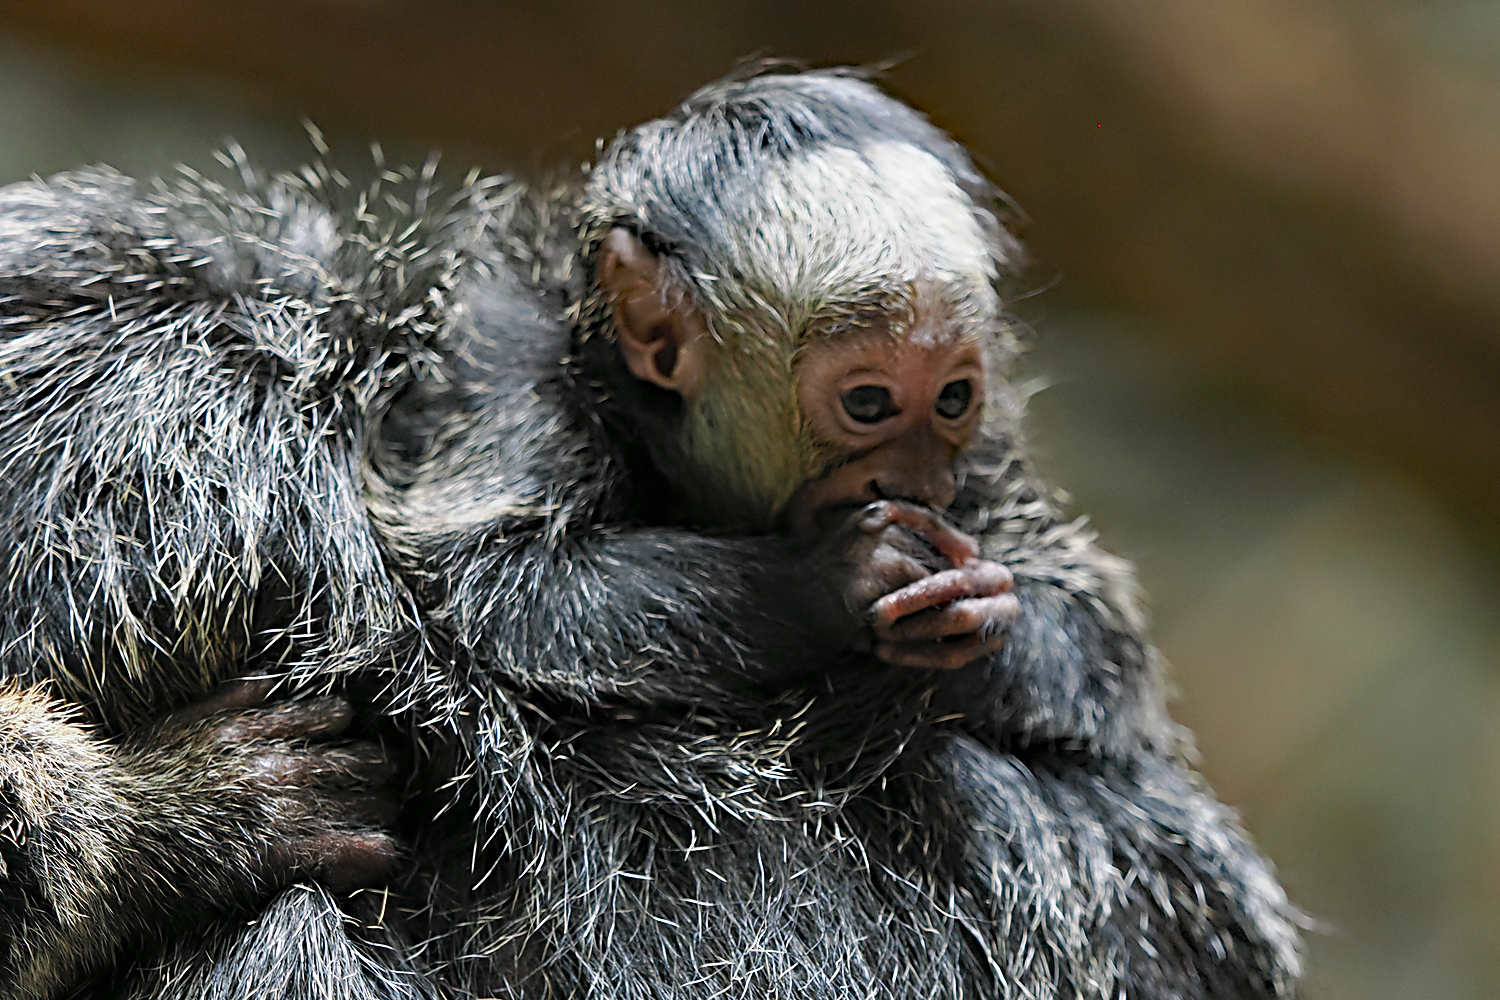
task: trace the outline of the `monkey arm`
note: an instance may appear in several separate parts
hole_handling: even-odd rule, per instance
[[[581,531],[550,538],[547,532],[507,533],[508,541],[492,548],[450,550],[429,575],[445,582],[437,621],[488,670],[498,669],[522,685],[591,700],[613,696],[646,702],[726,701],[736,688],[786,675],[836,653],[849,639],[827,624],[837,616],[834,596],[810,584],[808,564],[793,557],[785,541],[770,537],[714,537],[664,527]]]
[[[946,759],[957,793],[974,815],[970,874],[981,886],[975,897],[991,901],[998,926],[1027,925],[1043,939],[1059,942],[1053,974],[1084,993],[1149,997],[1283,997],[1300,966],[1297,925],[1302,919],[1232,814],[1181,764],[1145,752],[1102,761],[1088,754],[1054,747],[1019,756],[992,752],[959,738]],[[1009,881],[1024,872],[1023,914],[1005,911],[1018,897]]]
[[[243,910],[294,878],[318,877],[338,892],[381,878],[395,858],[392,841],[369,826],[390,806],[369,785],[387,779],[390,767],[369,745],[353,744],[323,751],[287,742],[295,736],[337,735],[349,723],[350,707],[340,699],[328,698],[225,713],[225,706],[248,704],[240,684],[123,744],[106,743],[72,720],[65,709],[33,690],[0,689],[0,995],[45,998],[112,964],[126,947],[193,936],[210,917]]]
[[[640,523],[621,498],[638,491],[641,460],[624,455],[577,398],[578,387],[559,373],[570,333],[542,316],[530,293],[509,280],[463,290],[460,301],[474,321],[465,338],[446,347],[455,390],[424,395],[420,386],[396,402],[382,423],[386,459],[375,468],[392,487],[377,490],[368,502],[385,544],[437,626],[473,661],[527,688],[590,701],[612,697],[647,703],[725,702],[755,683],[793,674],[838,653],[858,628],[805,552],[777,535],[729,536]],[[390,455],[420,455],[409,466]]]
[[[1048,739],[1078,740],[1107,750],[1124,751],[1143,746],[1167,747],[1178,736],[1164,709],[1162,667],[1157,653],[1145,640],[1143,615],[1135,598],[1135,583],[1127,563],[1093,546],[1092,533],[1078,523],[1059,525],[1016,546],[985,544],[995,558],[1012,569],[1020,612],[1009,628],[1003,647],[982,666],[995,695],[990,723],[1006,734]]]
[[[259,890],[250,874],[258,824],[253,812],[218,813],[205,805],[224,799],[212,786],[217,776],[158,755],[131,757],[114,750],[63,718],[58,708],[37,695],[13,690],[0,695],[0,994],[25,998],[47,997],[85,973],[109,962],[133,937],[192,927],[197,920],[247,901]]]
[[[979,537],[982,558],[998,561],[1012,571],[1020,612],[1008,629],[1000,652],[957,672],[951,683],[951,698],[999,740],[1075,741],[1098,751],[1129,754],[1143,747],[1173,752],[1184,736],[1166,714],[1162,662],[1146,637],[1146,620],[1130,563],[1099,548],[1085,519],[1069,520],[1027,467],[1013,455],[993,464],[1002,474],[971,476],[953,510],[964,527]]]

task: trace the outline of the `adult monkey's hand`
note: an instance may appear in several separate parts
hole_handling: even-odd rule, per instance
[[[273,885],[303,878],[316,880],[337,894],[380,883],[399,859],[395,841],[381,829],[394,821],[398,808],[394,764],[379,743],[342,739],[354,719],[351,704],[339,695],[296,701],[268,702],[274,683],[259,679],[227,682],[206,699],[179,710],[129,741],[147,756],[184,754],[218,776],[218,790],[257,818],[251,875]]]
[[[978,542],[954,528],[932,510],[901,501],[877,501],[854,512],[831,535],[823,548],[835,551],[845,606],[867,625],[873,654],[890,665],[939,669],[958,669],[1001,648],[1005,630],[1020,611],[1009,571],[1001,564],[980,558]]]

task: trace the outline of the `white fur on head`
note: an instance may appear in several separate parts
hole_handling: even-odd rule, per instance
[[[794,338],[820,317],[901,295],[919,278],[931,278],[951,287],[976,312],[998,314],[999,303],[993,291],[995,267],[990,246],[973,203],[944,164],[926,150],[902,141],[876,141],[859,149],[837,146],[817,148],[767,174],[752,196],[734,207],[744,213],[726,257],[734,278],[725,289],[717,282],[705,282],[701,294],[710,300],[711,312],[727,318],[751,312],[760,323],[775,317]]]

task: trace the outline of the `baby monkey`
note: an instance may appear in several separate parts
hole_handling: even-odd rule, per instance
[[[901,314],[861,314],[860,325],[802,342],[793,363],[792,382],[805,440],[823,466],[797,486],[776,513],[776,528],[818,553],[817,559],[836,571],[835,590],[843,595],[845,610],[869,624],[875,657],[890,665],[956,669],[997,650],[1018,608],[1009,571],[997,561],[981,558],[978,543],[951,526],[941,513],[957,498],[955,465],[982,422],[987,381],[983,340],[945,305],[945,296],[986,296],[955,277],[947,287],[931,276],[913,282]],[[710,389],[706,374],[724,366],[723,350],[683,291],[664,286],[661,264],[630,231],[617,227],[604,236],[597,266],[598,284],[614,305],[615,332],[624,365],[635,378],[678,394],[690,409],[704,391],[743,394],[747,386],[721,380]],[[986,267],[978,225],[969,227],[976,271]],[[730,404],[731,411],[748,411],[754,403]],[[712,470],[694,469],[691,474],[707,478]]]

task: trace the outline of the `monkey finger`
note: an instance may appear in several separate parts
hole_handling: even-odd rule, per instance
[[[220,709],[253,707],[264,703],[280,682],[281,678],[265,676],[252,676],[231,680],[221,683],[204,703],[217,702]]]
[[[997,596],[1009,592],[1011,585],[1011,574],[1003,565],[987,561],[976,561],[968,566],[932,574],[876,601],[870,611],[870,620],[877,633],[890,628],[897,620],[920,611],[952,603],[961,599]]]
[[[220,743],[232,743],[258,739],[291,739],[335,736],[345,731],[354,719],[353,708],[347,700],[338,696],[327,696],[303,701],[287,702],[245,712],[227,721],[216,729],[215,736]]]
[[[390,781],[396,773],[396,767],[375,744],[361,744],[353,747],[317,752],[300,749],[270,750],[251,756],[246,763],[246,780],[253,786],[263,788],[348,788],[356,786],[377,787]]]
[[[943,608],[934,608],[905,617],[875,629],[878,639],[892,642],[916,642],[937,640],[970,634],[987,635],[1003,631],[1015,618],[1019,612],[1019,602],[1012,593],[990,597],[961,599]]]
[[[884,596],[925,578],[931,574],[928,570],[909,556],[892,548],[881,546],[873,552],[865,563],[859,575],[852,581],[849,591],[850,607],[865,609]]]
[[[980,549],[976,540],[954,528],[932,510],[907,503],[892,501],[879,501],[865,508],[866,513],[860,522],[861,529],[873,535],[892,525],[901,525],[913,531],[929,543],[954,567],[962,566],[978,557]]]
[[[374,832],[349,833],[331,832],[293,841],[288,845],[298,870],[313,878],[335,894],[345,894],[359,888],[369,887],[386,880],[399,860],[399,852],[395,840],[386,834]]]
[[[878,536],[876,551],[889,550],[901,553],[922,567],[924,576],[951,568],[950,562],[923,536],[902,526],[889,526]]]
[[[299,788],[314,784],[322,767],[314,755],[276,750],[256,754],[245,761],[244,779],[249,786],[265,790],[280,790]]]
[[[335,825],[358,827],[390,827],[396,822],[400,811],[400,802],[395,794],[388,792],[359,792],[349,791],[323,796],[319,799],[319,817]]]
[[[998,650],[1003,644],[1003,632],[992,635],[974,635],[964,639],[944,642],[878,642],[875,648],[876,658],[889,665],[916,668],[951,670],[959,669]]]
[[[321,785],[333,787],[349,787],[355,785],[376,787],[389,783],[397,774],[397,766],[381,744],[362,741],[345,746],[322,751],[311,756],[318,762],[314,776]]]
[[[233,680],[222,683],[206,698],[177,710],[164,718],[158,728],[164,731],[183,730],[208,717],[224,711],[250,708],[263,704],[278,682],[275,678],[260,677]]]

